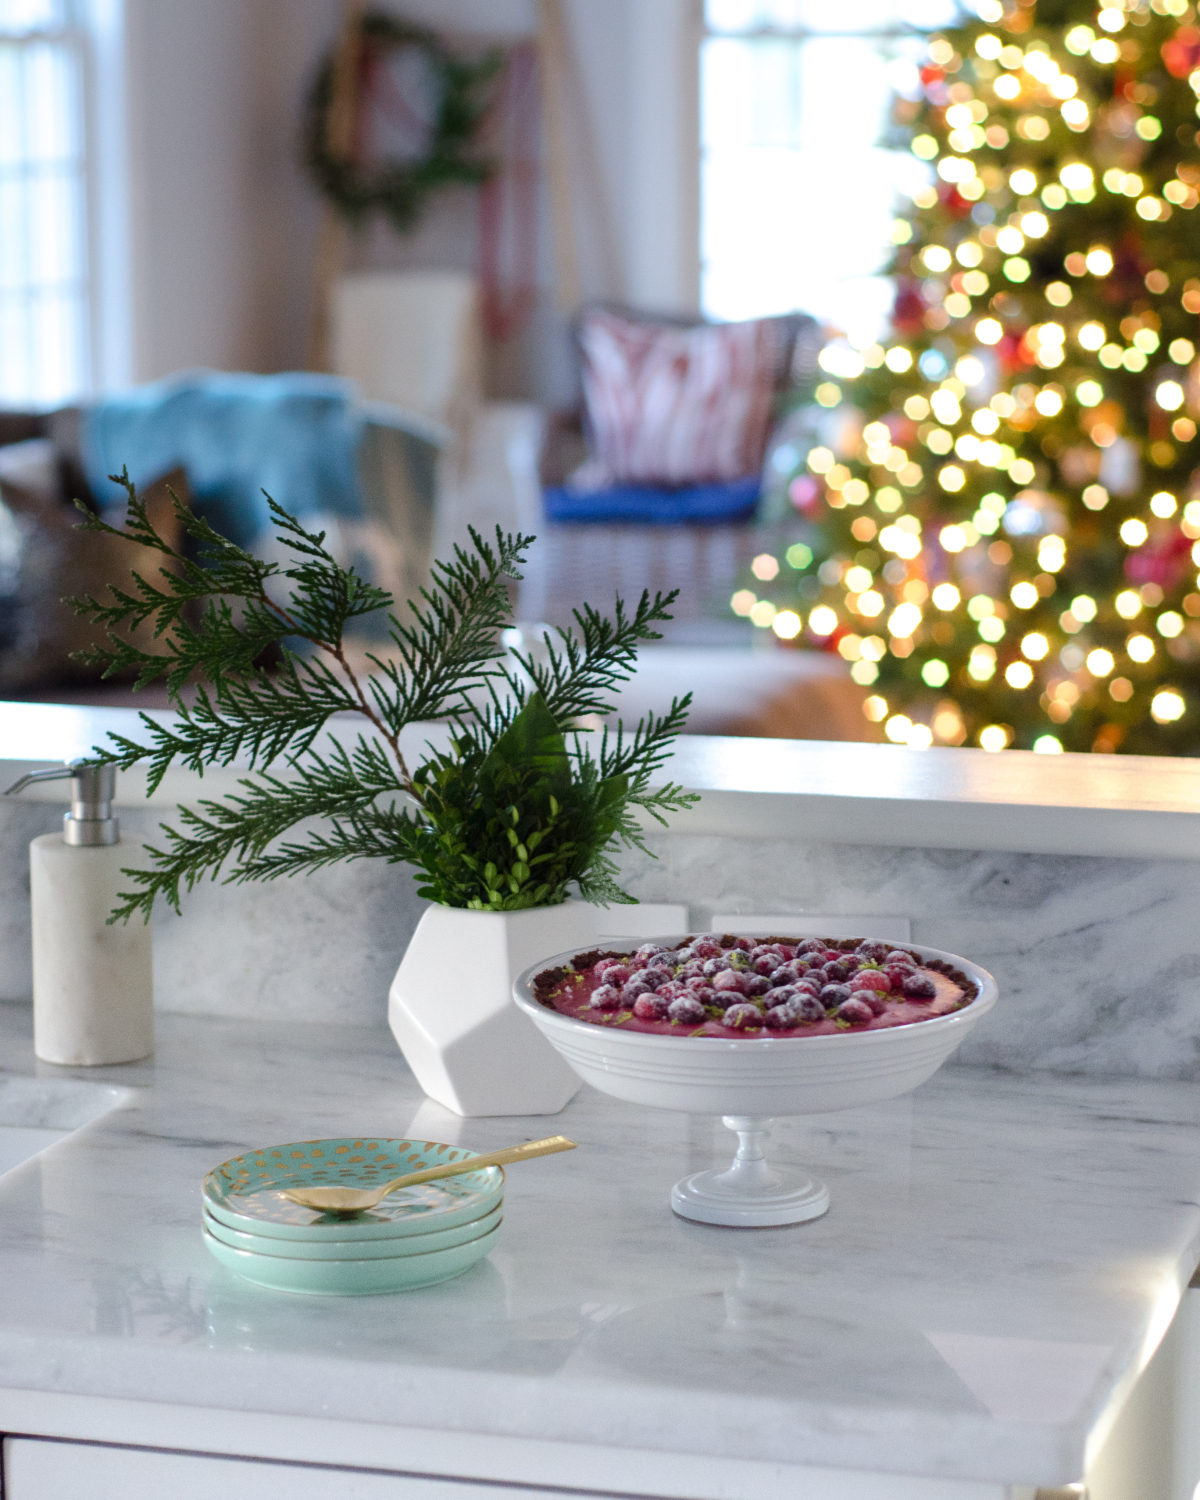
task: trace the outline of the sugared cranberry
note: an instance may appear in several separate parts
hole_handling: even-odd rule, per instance
[[[686,986],[675,980],[670,980],[656,987],[655,993],[669,1000],[673,1000],[690,993]]]
[[[933,980],[925,975],[914,971],[903,983],[903,993],[908,999],[927,1000],[935,998],[937,991]]]
[[[817,953],[823,953],[825,949],[825,944],[823,940],[815,938],[808,938],[801,941],[796,950],[798,954]]]
[[[828,983],[844,983],[849,977],[851,972],[849,966],[839,960],[833,960],[826,963],[823,967],[823,975]]]
[[[742,986],[743,993],[750,998],[758,997],[766,994],[770,988],[769,981],[764,977],[758,975],[751,974],[744,976]]]
[[[861,999],[869,1006],[873,1014],[877,1016],[883,1014],[887,1007],[887,1002],[881,994],[873,991],[861,991],[856,993],[854,998]]]
[[[631,1005],[636,999],[653,991],[653,985],[641,974],[637,974],[628,981],[623,987],[621,993],[622,1000],[625,1005]]]
[[[664,998],[654,994],[645,994],[638,997],[633,1006],[633,1013],[635,1017],[644,1021],[656,1021],[666,1019],[668,1012],[669,1002]]]
[[[795,986],[785,986],[768,991],[764,1004],[770,1007],[792,1003],[801,994],[806,992]]]
[[[887,943],[879,940],[863,940],[858,946],[856,951],[864,961],[879,963],[886,959],[887,955],[891,951]]]
[[[741,1030],[761,1027],[763,1023],[763,1016],[758,1007],[747,1003],[732,1005],[725,1013],[723,1019],[723,1025]]]
[[[850,988],[854,991],[876,991],[889,992],[892,988],[890,980],[886,974],[879,970],[871,969],[864,969],[857,972],[850,981]]]
[[[727,996],[723,997],[716,991],[710,988],[695,992],[695,997],[707,1008],[724,1009],[729,1001],[738,998]]]
[[[898,966],[915,967],[915,961],[910,954],[902,950],[892,950],[887,953],[884,962],[886,967]]]
[[[766,1026],[774,1030],[779,1030],[792,1027],[796,1024],[796,1013],[789,1005],[776,1005],[766,1011],[763,1019]]]
[[[621,1008],[622,1000],[621,992],[615,986],[606,984],[598,987],[592,993],[589,1000],[590,1007],[602,1011],[614,1011]]]
[[[636,957],[640,958],[647,962],[656,956],[666,951],[660,945],[653,943],[647,943],[640,946],[636,951]]]
[[[828,1009],[836,1008],[852,997],[852,993],[848,986],[837,983],[825,985],[820,992],[819,998],[822,1004]]]
[[[854,1024],[862,1024],[870,1022],[874,1016],[871,1008],[864,1000],[852,997],[843,1001],[839,1006],[837,1012],[838,1019]]]
[[[753,942],[750,938],[744,937],[737,937],[730,951],[737,950],[748,954],[754,946]]]
[[[743,975],[731,969],[725,969],[713,975],[712,984],[714,989],[727,992],[744,993],[744,985],[746,981]]]
[[[603,983],[621,987],[631,978],[632,972],[627,965],[618,963],[610,963],[597,967],[597,976]]]
[[[684,996],[674,1000],[669,1004],[668,1013],[669,1019],[673,1022],[692,1025],[702,1022],[706,1019],[706,1014],[703,1004],[692,996]]]
[[[675,978],[685,981],[694,977],[700,977],[703,973],[703,965],[697,961],[691,960],[681,966],[676,972]]]
[[[838,961],[850,970],[851,974],[862,965],[862,960],[856,953],[843,953]]]
[[[883,972],[889,980],[893,992],[902,989],[905,980],[915,972],[913,966],[904,966],[896,965],[887,967]]]
[[[683,981],[688,992],[697,995],[703,993],[711,988],[709,981],[702,975],[694,975]]]
[[[722,952],[720,944],[716,939],[707,937],[700,937],[692,945],[692,957],[698,960],[705,960],[720,956]]]
[[[661,984],[670,981],[673,977],[673,969],[656,962],[644,971],[646,977],[656,989]]]
[[[764,953],[753,960],[752,967],[757,975],[768,977],[785,964],[781,956],[775,953]]]
[[[729,959],[722,954],[710,958],[705,961],[703,967],[703,973],[710,978],[721,972],[732,968]]]
[[[809,1023],[820,1021],[826,1018],[825,1007],[818,998],[812,995],[802,993],[791,1007],[794,1011],[799,1021]]]
[[[787,984],[794,984],[799,979],[801,966],[790,963],[776,969],[770,977],[771,987],[778,987]]]

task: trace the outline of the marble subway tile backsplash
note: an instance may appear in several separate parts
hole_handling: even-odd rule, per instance
[[[714,912],[821,912],[908,915],[914,940],[968,956],[996,974],[1001,996],[991,1016],[964,1044],[955,1062],[1010,1068],[1200,1080],[1200,864],[1182,860],[1149,860],[827,844],[737,837],[664,834],[647,839],[658,860],[635,854],[622,862],[629,890],[645,901],[688,901],[694,925],[706,927]]]
[[[886,847],[730,836],[659,833],[648,840],[658,860],[634,852],[622,858],[626,886],[643,901],[687,903],[694,928],[706,928],[714,912],[823,912],[910,917],[914,940],[961,953],[995,972],[1001,997],[990,1017],[965,1043],[956,1061],[1004,1068],[1200,1080],[1200,862]],[[384,1022],[388,986],[424,906],[409,870],[371,860],[264,885],[202,885],[184,899],[183,919],[164,909],[155,918],[156,1001],[160,1009],[199,1014],[371,1024]],[[31,994],[27,842],[58,825],[62,810],[39,804],[0,805],[0,999],[25,1000]],[[156,834],[159,813],[122,808],[122,832],[135,865],[141,841]],[[448,986],[458,965],[466,982],[465,955],[448,955]]]
[[[183,917],[161,906],[154,915],[155,1002],[158,1010],[235,1017],[380,1025],[386,1022],[387,990],[425,905],[406,866],[361,861],[273,882],[242,885],[203,883],[182,898]],[[61,826],[61,810],[44,804],[0,804],[0,1000],[27,1000],[32,994],[28,843],[33,837]],[[144,862],[142,841],[159,842],[161,811],[120,809],[121,835],[132,868]]]

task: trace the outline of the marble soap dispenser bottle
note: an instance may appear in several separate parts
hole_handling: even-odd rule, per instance
[[[34,1046],[39,1059],[61,1065],[98,1065],[124,1063],[145,1057],[153,1051],[153,993],[151,928],[137,919],[108,926],[107,920],[129,878],[120,874],[126,855],[119,842],[119,823],[112,813],[116,774],[115,767],[73,760],[61,768],[29,774],[9,790],[14,792],[31,783],[70,777],[72,803],[59,832],[35,838],[30,845],[33,943]]]

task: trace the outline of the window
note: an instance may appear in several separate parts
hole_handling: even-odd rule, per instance
[[[49,408],[87,391],[92,382],[89,301],[87,169],[84,95],[85,33],[72,0],[0,0],[0,406]]]
[[[701,52],[701,298],[707,316],[735,320],[798,310],[813,313],[865,345],[875,338],[890,309],[891,287],[878,273],[885,262],[901,190],[926,182],[929,169],[905,150],[885,146],[893,94],[918,97],[917,63],[924,51],[924,32],[950,23],[958,12],[953,0],[732,0],[706,0],[706,33]]]

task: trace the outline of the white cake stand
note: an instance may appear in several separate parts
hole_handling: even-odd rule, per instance
[[[772,1120],[760,1116],[723,1116],[724,1126],[737,1133],[739,1145],[731,1167],[722,1171],[710,1170],[693,1174],[678,1181],[671,1191],[671,1207],[680,1216],[701,1222],[733,1227],[760,1227],[786,1225],[820,1217],[828,1210],[831,1195],[824,1183],[793,1167],[768,1165],[763,1148]]]
[[[738,1138],[738,1149],[729,1169],[691,1174],[672,1188],[671,1206],[680,1216],[700,1222],[733,1227],[762,1227],[803,1222],[827,1212],[831,1198],[825,1185],[798,1168],[768,1163],[763,1146],[773,1117],[824,1113],[874,1103],[906,1093],[929,1079],[996,1002],[997,986],[989,972],[957,956],[920,945],[904,945],[924,959],[950,964],[975,984],[975,998],[959,1011],[903,1027],[806,1037],[726,1039],[641,1033],[585,1022],[542,1005],[534,996],[533,981],[541,971],[570,966],[574,951],[544,959],[517,978],[513,999],[583,1080],[616,1098],[639,1105],[721,1117]],[[633,952],[642,940],[612,942],[611,952]],[[664,947],[677,946],[686,939],[678,935],[658,939]]]

